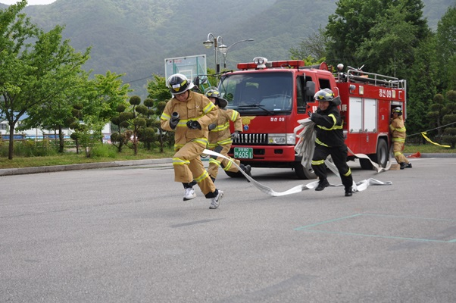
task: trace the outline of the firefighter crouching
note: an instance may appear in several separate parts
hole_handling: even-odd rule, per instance
[[[227,101],[221,97],[220,92],[215,89],[209,89],[206,93],[206,95],[214,104],[217,108],[218,113],[218,117],[216,122],[209,125],[209,149],[213,150],[229,158],[228,153],[231,147],[233,141],[231,140],[238,138],[241,131],[242,133],[242,121],[239,112],[232,109],[226,109]],[[239,169],[230,161],[226,158],[213,156],[209,160],[208,172],[211,178],[214,182],[217,177],[219,166],[221,166],[226,171],[235,173],[239,173]],[[251,169],[250,165],[242,165],[238,159],[231,159],[244,171],[250,176]],[[234,125],[234,132],[230,134],[230,121],[232,121]]]
[[[400,169],[408,168],[412,168],[412,165],[403,154],[402,151],[405,143],[406,135],[406,130],[402,116],[402,110],[399,106],[392,109],[392,118],[390,126],[389,126],[392,139],[393,149],[394,156],[397,162],[400,166]]]
[[[185,191],[184,201],[192,199],[196,197],[193,187],[195,181],[207,199],[212,199],[209,209],[217,209],[223,196],[223,191],[217,189],[212,181],[201,160],[200,156],[208,143],[208,125],[215,122],[217,118],[217,110],[214,104],[205,96],[191,90],[194,86],[192,82],[188,80],[186,76],[181,74],[173,74],[167,80],[167,85],[174,98],[168,101],[161,116],[161,128],[166,131],[175,131],[175,143],[174,148],[176,152],[173,158],[173,166],[175,174],[175,181],[183,183]]]
[[[353,180],[351,171],[347,164],[347,155],[348,149],[344,142],[342,123],[338,106],[340,103],[340,98],[334,98],[334,93],[328,89],[319,90],[314,96],[314,100],[318,101],[318,110],[314,113],[309,112],[310,119],[315,123],[316,134],[314,154],[312,161],[312,167],[315,173],[319,178],[319,183],[315,190],[321,191],[330,184],[327,180],[327,172],[325,160],[330,154],[339,172],[340,177],[345,189],[345,196],[352,196],[352,190]]]

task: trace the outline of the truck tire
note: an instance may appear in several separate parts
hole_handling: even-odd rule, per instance
[[[365,170],[372,170],[373,168],[373,166],[371,162],[367,159],[362,159],[360,158],[359,160],[361,168]]]
[[[386,167],[386,165],[389,159],[389,154],[388,145],[385,139],[379,139],[377,147],[377,152],[372,158],[373,161],[377,163],[383,167]]]
[[[294,169],[296,174],[299,179],[314,179],[317,177],[313,170],[311,168],[309,169],[304,168],[301,163],[302,162],[296,162],[295,165]]]
[[[377,163],[383,167],[386,167],[386,165],[389,159],[389,154],[388,147],[385,139],[379,139],[377,146],[377,150],[376,154],[370,154],[368,155],[369,157],[372,161]],[[367,159],[359,159],[360,164],[362,169],[369,170],[373,169],[373,166],[371,162]]]

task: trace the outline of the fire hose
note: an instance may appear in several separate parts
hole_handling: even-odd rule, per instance
[[[313,144],[315,140],[314,127],[314,123],[309,119],[298,120],[301,125],[295,128],[295,134],[300,138],[297,145],[295,147],[296,152],[302,156],[302,164],[305,168],[310,167],[313,154]],[[204,149],[203,154],[224,158],[228,160],[239,169],[239,172],[243,174],[248,181],[262,192],[274,197],[279,196],[283,196],[298,193],[310,189],[315,189],[318,185],[318,181],[314,181],[306,184],[299,185],[282,192],[277,192],[265,185],[258,182],[246,173],[230,158],[212,150]],[[381,181],[373,178],[369,178],[358,182],[353,181],[352,190],[354,193],[366,190],[371,185],[392,185],[392,181]],[[388,170],[391,166],[390,160],[385,168],[370,160],[369,156],[362,154],[354,154],[349,149],[349,152],[360,158],[369,160],[378,173]],[[339,176],[338,170],[330,157],[324,161],[325,163],[330,170],[337,176]],[[342,186],[342,184],[335,185],[331,184],[329,186]]]

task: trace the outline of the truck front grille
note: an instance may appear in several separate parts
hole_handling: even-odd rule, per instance
[[[233,144],[240,145],[267,145],[268,141],[268,134],[264,134],[244,133],[240,133],[240,135],[238,139],[237,140],[233,140]]]

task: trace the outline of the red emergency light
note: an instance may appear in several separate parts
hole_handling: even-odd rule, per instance
[[[254,63],[253,62],[249,63],[239,63],[237,64],[237,68],[240,70],[254,69],[258,66]]]
[[[304,66],[306,66],[305,65],[304,61],[300,60],[288,60],[286,61],[273,61],[268,64],[270,64],[272,68],[286,68],[284,67],[298,68]]]
[[[237,68],[240,70],[256,69],[269,68],[297,68],[305,66],[305,62],[301,60],[286,60],[282,61],[278,61],[264,62],[262,66],[260,67],[258,63],[253,62],[245,63],[241,63],[237,64]]]

